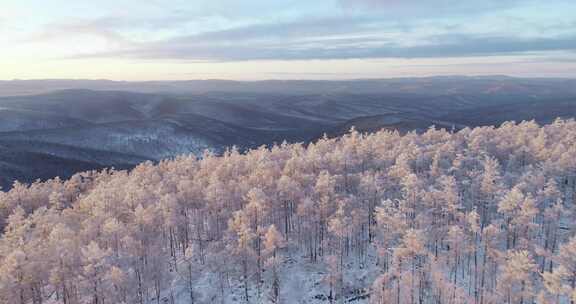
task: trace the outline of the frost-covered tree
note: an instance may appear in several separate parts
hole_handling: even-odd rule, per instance
[[[264,237],[264,251],[266,258],[265,264],[271,271],[271,288],[270,299],[272,303],[278,303],[280,299],[280,290],[281,284],[279,276],[278,269],[281,264],[281,257],[279,251],[286,246],[286,242],[282,235],[277,229],[275,225],[270,225]]]
[[[576,121],[560,119],[542,127],[533,122],[506,123],[499,127],[466,128],[454,133],[432,128],[421,134],[384,131],[364,135],[354,131],[340,138],[322,138],[310,144],[284,144],[241,152],[233,147],[219,155],[208,152],[199,157],[191,155],[155,163],[146,162],[129,171],[108,170],[80,173],[65,181],[57,179],[29,184],[15,183],[11,190],[0,194],[0,303],[36,304],[127,303],[145,304],[169,301],[226,303],[241,299],[247,303],[274,303],[311,302],[298,296],[343,302],[366,300],[372,303],[429,304],[571,303],[576,296],[576,233],[574,227],[576,188]]]

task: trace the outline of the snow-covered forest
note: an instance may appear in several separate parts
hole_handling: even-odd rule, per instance
[[[26,185],[17,183],[9,192],[0,192],[0,302],[21,304],[60,303],[66,304],[165,303],[350,303],[433,304],[570,303],[576,300],[576,121],[560,120],[542,127],[533,122],[506,123],[499,127],[466,128],[456,133],[432,129],[422,134],[410,133],[403,135],[388,131],[365,135],[353,131],[338,139],[324,139],[309,145],[287,144],[240,153],[233,149],[223,155],[184,156],[154,164],[147,162],[130,171],[112,171],[79,173],[66,182],[58,179]]]

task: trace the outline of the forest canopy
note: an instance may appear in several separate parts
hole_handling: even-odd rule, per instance
[[[576,121],[558,120],[542,127],[532,121],[519,123],[508,122],[498,127],[467,128],[454,133],[432,128],[422,134],[385,131],[364,135],[353,130],[341,138],[324,138],[308,145],[286,144],[239,153],[235,148],[221,155],[183,156],[157,163],[144,163],[130,171],[109,170],[80,173],[65,181],[57,179],[25,185],[17,182],[9,192],[0,192],[0,303],[94,303],[146,303],[175,302],[182,298],[189,303],[226,303],[232,300],[249,303],[293,303],[318,300],[340,303],[354,299],[371,303],[479,303],[566,303],[576,300],[576,241],[574,224],[576,213]],[[295,267],[316,282],[315,295],[294,293],[290,280]]]

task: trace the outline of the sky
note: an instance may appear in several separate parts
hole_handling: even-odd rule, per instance
[[[202,79],[228,79],[247,80],[270,79],[343,79],[403,77],[441,75],[506,75],[528,77],[576,77],[576,1],[572,0],[108,0],[88,1],[66,0],[0,0],[0,79],[63,79],[164,80]]]

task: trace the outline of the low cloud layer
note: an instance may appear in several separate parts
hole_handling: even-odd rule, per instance
[[[157,59],[217,62],[257,60],[319,60],[397,58],[434,58],[514,55],[558,51],[573,52],[576,48],[576,30],[569,25],[575,22],[574,18],[541,21],[539,16],[532,17],[527,13],[516,15],[510,13],[486,16],[485,12],[496,12],[500,7],[512,10],[523,1],[515,0],[460,1],[456,0],[422,1],[376,0],[336,0],[342,7],[375,7],[371,12],[350,12],[321,16],[311,16],[304,13],[294,16],[271,18],[247,18],[237,22],[217,18],[205,24],[218,24],[214,27],[198,25],[186,27],[187,22],[197,22],[197,16],[187,19],[185,13],[174,15],[172,19],[135,19],[131,26],[140,28],[158,23],[168,27],[174,25],[181,29],[164,38],[145,41],[129,40],[129,36],[119,34],[132,23],[116,18],[102,18],[84,26],[71,27],[71,30],[90,31],[121,42],[120,38],[128,38],[111,50],[79,54],[79,58],[108,58]],[[462,14],[472,19],[456,16],[441,18],[442,12]],[[399,18],[403,11],[407,13],[414,19]],[[417,17],[420,11],[434,12],[422,17]],[[561,5],[566,0],[551,0]],[[555,26],[555,31],[541,29]],[[532,3],[539,3],[543,0],[528,0]]]
[[[464,33],[454,34],[432,35],[408,44],[403,44],[393,35],[389,37],[384,33],[370,33],[367,25],[365,34],[361,30],[364,24],[358,25],[351,24],[346,27],[329,27],[302,25],[290,28],[277,25],[248,27],[191,36],[185,36],[158,42],[141,44],[137,47],[111,52],[89,54],[88,57],[113,57],[184,60],[213,61],[278,60],[318,60],[351,59],[404,58],[432,58],[513,55],[553,51],[576,51],[576,34],[565,35],[556,37],[533,37],[525,38],[516,36],[469,34]],[[359,35],[352,35],[352,31]]]

